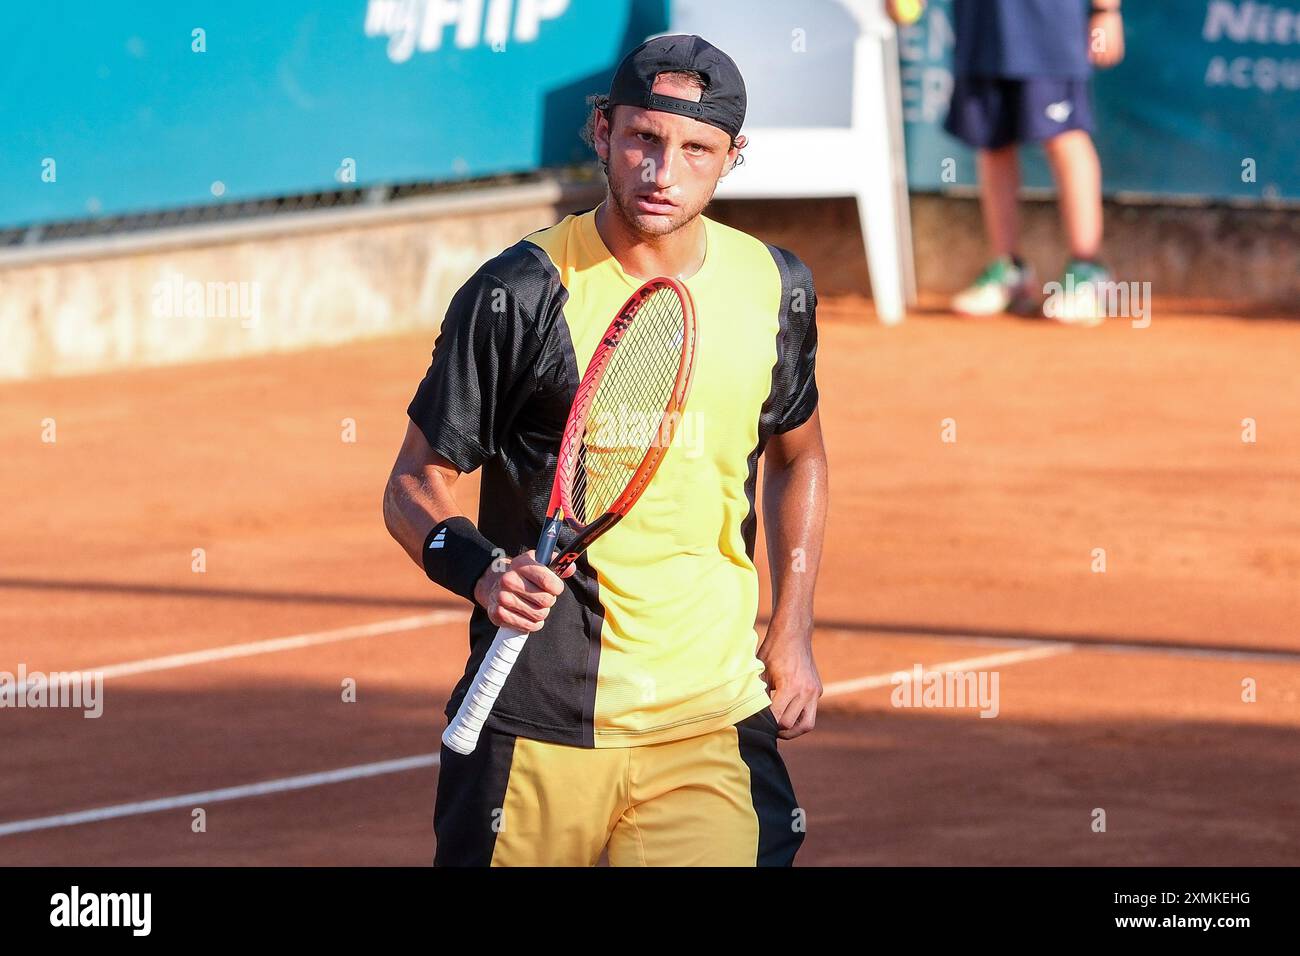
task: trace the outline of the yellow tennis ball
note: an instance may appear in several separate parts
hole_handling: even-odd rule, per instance
[[[915,23],[923,13],[923,5],[921,0],[895,0],[895,11],[900,23],[907,25]]]

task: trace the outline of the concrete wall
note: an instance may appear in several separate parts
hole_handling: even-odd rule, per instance
[[[1300,316],[1300,209],[1106,202],[1104,256],[1120,280],[1151,282],[1153,295],[1230,304],[1241,311]],[[753,201],[731,200],[714,203],[709,214],[797,252],[813,269],[820,295],[870,293],[854,199]],[[924,293],[948,295],[971,282],[989,256],[977,199],[927,194],[912,195],[911,208],[918,288]],[[1055,202],[1048,197],[1021,201],[1023,254],[1034,264],[1043,282],[1058,278],[1066,257]]]
[[[588,182],[541,182],[401,201],[392,205],[305,213],[88,240],[73,240],[0,252],[0,381],[185,362],[316,346],[422,328],[436,328],[454,291],[482,262],[528,233],[599,201],[604,189]],[[1153,294],[1231,303],[1240,311],[1300,316],[1300,211],[1107,204],[1106,254],[1121,279],[1152,282]],[[708,215],[796,251],[812,267],[821,296],[870,292],[854,200],[724,200],[710,206]],[[930,294],[948,294],[972,279],[987,256],[976,199],[917,195],[912,203],[919,289]],[[1045,281],[1055,277],[1064,259],[1054,203],[1040,199],[1023,203],[1025,250]]]
[[[538,183],[472,194],[412,199],[388,207],[293,214],[267,219],[18,249],[0,255],[0,379],[21,379],[202,360],[308,347],[437,326],[454,291],[484,261],[530,232],[600,200],[601,193],[589,187]]]

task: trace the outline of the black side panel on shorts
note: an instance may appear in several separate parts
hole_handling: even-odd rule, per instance
[[[490,866],[497,834],[497,821],[501,818],[513,756],[515,740],[514,736],[484,732],[474,753],[465,756],[442,746],[436,797],[434,824],[437,841],[434,866]]]
[[[752,802],[759,821],[759,843],[756,865],[761,866],[790,866],[804,839],[803,818],[786,768],[777,748],[779,726],[769,707],[736,724],[740,756],[750,770]]]

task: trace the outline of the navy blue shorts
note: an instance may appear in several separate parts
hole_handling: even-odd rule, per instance
[[[1091,134],[1094,129],[1088,78],[1050,77],[1010,78],[959,75],[954,77],[954,88],[944,130],[974,148],[996,149],[1015,144],[1044,141],[1067,131],[1081,129]]]

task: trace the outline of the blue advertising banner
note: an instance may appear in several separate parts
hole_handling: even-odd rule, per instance
[[[337,189],[343,186],[451,179],[525,170],[582,159],[590,153],[577,136],[587,112],[585,95],[605,89],[621,55],[649,35],[667,29],[669,0],[327,0],[309,5],[249,0],[117,4],[47,0],[9,17],[0,45],[0,225],[11,226]]]
[[[1300,0],[1162,0],[1123,3],[1127,55],[1118,67],[1094,72],[1093,87],[1097,146],[1101,156],[1106,194],[1129,193],[1194,196],[1218,199],[1300,200]],[[941,190],[955,184],[975,184],[973,153],[941,130],[952,84],[951,57],[953,46],[952,0],[932,0],[921,22],[900,32],[909,182],[915,190]],[[1032,186],[1050,186],[1051,178],[1040,149],[1025,149],[1025,182]]]

